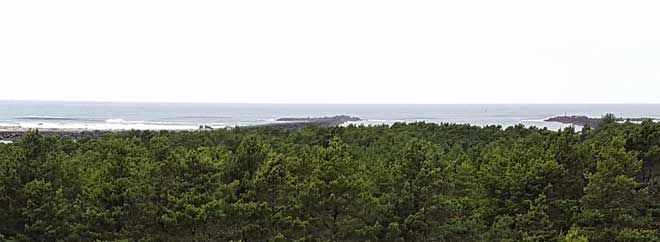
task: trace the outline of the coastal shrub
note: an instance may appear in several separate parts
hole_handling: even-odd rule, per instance
[[[657,241],[660,216],[660,169],[660,124],[652,122],[632,123],[611,122],[596,129],[552,131],[521,126],[508,127],[418,123],[399,123],[389,126],[306,127],[297,131],[265,127],[191,132],[161,132],[139,131],[110,133],[78,140],[30,132],[19,142],[0,145],[0,241],[344,241],[453,241],[484,242],[497,241],[600,242]]]

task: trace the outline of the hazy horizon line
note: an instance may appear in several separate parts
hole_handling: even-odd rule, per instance
[[[129,103],[152,104],[237,104],[242,105],[246,104],[251,105],[327,105],[660,105],[660,102],[656,103],[652,102],[494,102],[490,103],[474,102],[447,102],[443,103],[403,102],[398,103],[356,102],[233,102],[211,101],[171,101],[149,100],[142,100],[138,101],[134,100],[64,100],[42,99],[0,99],[3,102],[45,102],[78,103]]]

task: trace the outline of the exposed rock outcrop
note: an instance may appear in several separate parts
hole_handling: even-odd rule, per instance
[[[556,122],[566,124],[578,125],[579,126],[598,127],[602,122],[604,118],[593,118],[585,116],[558,116],[554,117],[544,120],[547,122]],[[659,119],[651,118],[614,118],[614,122],[623,122],[627,121],[634,122],[639,122],[651,120],[652,121],[656,121]]]
[[[345,115],[340,115],[338,116],[329,117],[311,118],[281,118],[277,119],[278,123],[274,123],[262,125],[252,126],[250,127],[268,127],[288,129],[298,129],[303,128],[307,126],[314,126],[312,125],[321,126],[338,126],[348,122],[360,121],[361,119],[357,117],[353,117]]]

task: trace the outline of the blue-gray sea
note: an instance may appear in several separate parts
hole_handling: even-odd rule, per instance
[[[401,122],[466,123],[477,125],[500,125],[504,127],[519,124],[546,128],[556,130],[569,125],[543,121],[548,117],[564,115],[584,115],[594,117],[599,117],[607,113],[612,113],[619,117],[633,118],[638,117],[660,118],[660,104],[444,104],[413,105],[403,104],[225,104],[203,103],[146,103],[78,102],[28,101],[0,101],[0,128],[22,128],[112,130],[146,129],[157,130],[195,130],[202,124],[217,128],[275,123],[277,118],[290,117],[319,117],[341,115],[349,115],[364,119],[354,124],[365,125],[389,124]]]

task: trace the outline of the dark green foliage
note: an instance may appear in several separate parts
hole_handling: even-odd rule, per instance
[[[615,123],[617,120],[616,116],[613,114],[609,113],[605,115],[601,118],[601,125],[605,125]]]
[[[618,242],[659,241],[660,209],[660,124],[648,121],[641,124],[618,123],[614,116],[607,116],[598,128],[578,132],[569,128],[558,132],[520,126],[509,127],[414,123],[367,127],[307,127],[301,130],[286,130],[267,128],[220,130],[205,132],[162,132],[132,131],[73,141],[63,138],[43,137],[37,132],[29,132],[21,142],[0,145],[0,241],[356,241],[459,241],[474,242],[507,241],[568,242],[607,241]]]

